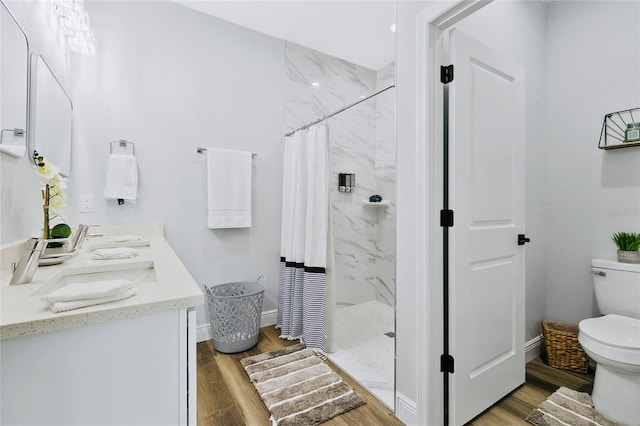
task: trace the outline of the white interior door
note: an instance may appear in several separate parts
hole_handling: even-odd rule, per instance
[[[483,411],[525,381],[524,336],[524,247],[518,245],[518,234],[524,234],[524,71],[522,66],[504,57],[465,34],[454,29],[449,31],[449,54],[454,67],[454,80],[449,85],[450,177],[450,207],[455,213],[455,224],[450,230],[450,352],[455,360],[455,373],[451,376],[450,399],[451,424],[463,424]]]

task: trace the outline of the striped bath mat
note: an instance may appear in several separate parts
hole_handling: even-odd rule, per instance
[[[302,343],[278,350],[242,359],[241,363],[269,411],[273,425],[316,425],[366,403],[365,399],[346,383],[324,362],[310,350],[306,349]]]
[[[618,423],[612,421],[601,415],[594,409],[590,395],[572,390],[565,387],[561,387],[527,416],[526,420],[534,425],[541,426],[558,426],[562,425],[581,426],[618,426]]]

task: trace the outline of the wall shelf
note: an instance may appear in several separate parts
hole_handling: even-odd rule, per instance
[[[625,142],[625,130],[628,123],[640,123],[640,107],[619,111],[606,114],[603,121],[598,148],[607,150],[610,149],[627,148],[629,147],[640,146],[640,141]]]
[[[383,200],[379,202],[371,202],[367,200],[363,201],[363,207],[385,208],[388,207],[390,203],[390,200]]]
[[[606,150],[613,149],[624,148],[636,146],[640,146],[640,141],[636,141],[636,142],[617,143],[613,144],[603,145],[599,145],[599,148],[602,149]]]

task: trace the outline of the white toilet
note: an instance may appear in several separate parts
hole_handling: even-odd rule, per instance
[[[592,265],[596,300],[602,317],[586,319],[579,323],[579,341],[589,357],[597,363],[592,399],[596,410],[610,419],[625,425],[640,426],[640,264],[632,264],[620,263],[614,260],[594,259]]]

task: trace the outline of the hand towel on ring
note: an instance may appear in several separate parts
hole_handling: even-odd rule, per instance
[[[108,159],[107,172],[105,181],[104,194],[105,199],[121,199],[129,203],[134,204],[137,198],[138,172],[136,157],[132,155],[110,154]]]

